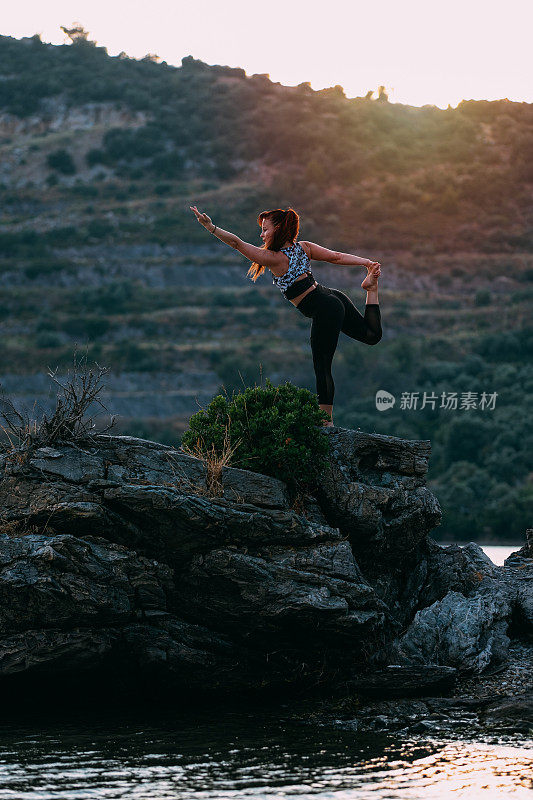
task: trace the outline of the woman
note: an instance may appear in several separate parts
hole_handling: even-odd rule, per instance
[[[333,401],[335,388],[331,368],[340,332],[369,345],[377,344],[382,337],[380,310],[378,298],[378,279],[380,275],[380,263],[346,253],[333,251],[309,241],[296,241],[299,228],[299,215],[291,208],[260,212],[257,220],[261,228],[261,237],[264,243],[261,248],[243,241],[238,236],[215,225],[207,214],[199,212],[196,206],[189,206],[199,221],[207,230],[254,262],[247,273],[255,282],[267,267],[274,274],[273,283],[278,286],[286,298],[305,316],[312,319],[310,339],[319,405],[329,416],[326,426],[333,426]],[[309,269],[310,259],[348,266],[361,265],[367,267],[367,275],[360,285],[367,293],[364,318],[344,292],[318,284]]]

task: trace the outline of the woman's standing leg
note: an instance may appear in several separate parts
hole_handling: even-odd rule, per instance
[[[337,346],[339,336],[343,323],[345,313],[343,303],[331,295],[321,295],[319,304],[313,316],[310,336],[319,406],[329,414],[332,422],[332,410],[335,387],[331,369],[333,357]]]

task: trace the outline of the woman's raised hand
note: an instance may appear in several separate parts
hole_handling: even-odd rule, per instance
[[[208,229],[214,225],[210,217],[205,213],[200,213],[196,206],[190,206],[190,209],[194,212],[196,216],[198,221],[207,229]]]

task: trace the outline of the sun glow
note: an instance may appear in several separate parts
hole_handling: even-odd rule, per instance
[[[100,0],[50,0],[45,5],[38,0],[7,5],[2,14],[2,34],[19,38],[39,33],[44,41],[60,45],[69,41],[60,28],[78,21],[89,33],[89,38],[116,56],[123,51],[136,59],[152,52],[168,63],[179,67],[182,57],[190,55],[205,62],[243,68],[248,75],[267,72],[272,80],[291,86],[308,80],[314,90],[341,84],[348,97],[363,96],[383,84],[390,101],[418,105],[456,106],[462,99],[501,99],[533,102],[531,30],[533,19],[533,4],[528,0],[509,0],[504,4],[490,0],[451,0],[431,2],[424,0],[377,0],[373,3],[350,0],[321,4],[298,0],[289,4],[278,0],[256,5],[245,0],[204,0],[200,3],[176,3],[169,0],[117,0],[111,2]]]

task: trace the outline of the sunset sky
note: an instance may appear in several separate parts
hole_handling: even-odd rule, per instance
[[[0,20],[0,33],[18,38],[40,33],[43,41],[59,44],[70,41],[59,28],[78,22],[89,32],[89,38],[106,48],[111,56],[123,51],[137,59],[150,52],[178,67],[183,56],[190,55],[207,63],[242,67],[248,75],[267,72],[272,80],[291,86],[308,80],[314,89],[341,84],[348,97],[360,96],[384,84],[390,101],[419,105],[431,103],[443,108],[466,99],[500,99],[533,102],[533,49],[530,42],[533,25],[533,0],[377,0],[328,0],[272,0],[262,3],[239,0],[186,2],[182,0],[46,0],[5,4]]]

